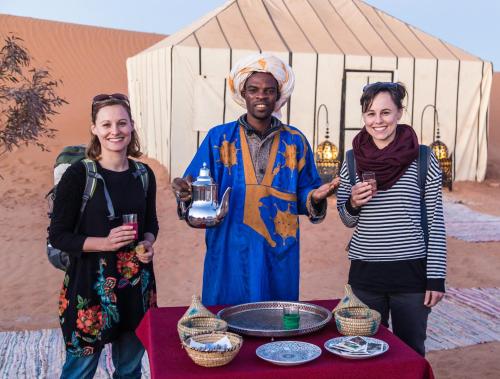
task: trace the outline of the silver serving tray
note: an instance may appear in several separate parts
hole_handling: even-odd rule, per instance
[[[284,337],[308,334],[319,330],[329,323],[332,317],[332,313],[328,309],[314,304],[299,302],[277,301],[249,303],[228,307],[218,312],[217,316],[227,322],[229,329],[235,333],[254,336],[275,337]],[[298,329],[287,330],[283,328],[282,320],[283,312],[283,306],[287,305],[298,305],[300,314],[300,323]]]

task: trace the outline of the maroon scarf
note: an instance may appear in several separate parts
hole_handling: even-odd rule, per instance
[[[379,149],[374,143],[372,138],[367,132],[365,127],[357,134],[353,140],[353,150],[356,162],[357,175],[361,178],[362,171],[371,171],[375,172],[378,189],[382,190],[386,190],[392,187],[397,180],[402,176],[413,161],[418,158],[419,147],[418,138],[412,127],[404,124],[397,125],[395,139],[383,149]]]

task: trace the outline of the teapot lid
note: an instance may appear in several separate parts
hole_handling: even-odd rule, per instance
[[[192,185],[198,186],[209,185],[214,184],[214,182],[210,175],[210,169],[208,168],[206,163],[204,162],[202,167],[199,172],[199,175],[196,180]]]

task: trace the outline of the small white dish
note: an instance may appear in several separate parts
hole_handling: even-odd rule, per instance
[[[351,352],[343,350],[337,347],[342,344],[346,341],[351,339],[355,336],[345,336],[331,339],[326,341],[324,345],[325,349],[334,354],[348,359],[365,359],[375,357],[384,353],[388,351],[389,345],[384,341],[375,338],[367,337],[361,337],[369,344],[376,344],[380,345],[380,349],[371,350],[365,351]]]
[[[256,350],[256,354],[259,358],[277,365],[290,366],[303,364],[311,361],[319,357],[322,352],[321,348],[313,344],[299,341],[276,341],[259,346]]]

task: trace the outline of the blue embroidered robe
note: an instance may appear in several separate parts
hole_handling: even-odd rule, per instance
[[[224,220],[216,227],[206,230],[206,253],[204,267],[202,302],[206,305],[224,305],[271,300],[282,300],[297,301],[299,294],[299,214],[308,214],[311,191],[322,184],[316,169],[311,149],[304,135],[296,128],[284,125],[274,137],[265,175],[260,185],[257,181],[244,129],[237,121],[215,127],[210,130],[185,173],[184,178],[189,174],[196,178],[202,165],[206,162],[213,178],[219,186],[219,200],[227,187],[231,187],[229,211]]]

